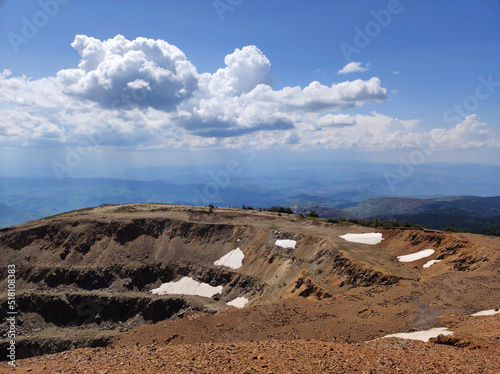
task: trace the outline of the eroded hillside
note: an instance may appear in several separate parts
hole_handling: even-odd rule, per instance
[[[7,290],[7,265],[16,264],[16,299],[18,306],[18,358],[83,346],[148,344],[159,342],[165,344],[307,338],[323,340],[362,341],[377,338],[390,333],[437,326],[445,320],[458,326],[453,316],[499,306],[499,239],[473,235],[402,229],[376,230],[350,225],[338,225],[292,215],[279,216],[275,213],[216,208],[212,213],[208,208],[152,204],[133,204],[117,206],[106,206],[69,213],[0,230],[2,290]],[[384,240],[376,244],[351,243],[340,237],[348,233],[358,234],[380,232]],[[431,248],[435,252],[427,258],[405,263],[396,258]],[[230,259],[236,248],[243,257],[237,261]],[[7,308],[6,292],[2,292],[1,301],[3,310]],[[203,294],[202,289],[217,290],[209,296]],[[422,267],[430,260],[436,261],[431,267]],[[185,289],[173,292],[181,283]],[[170,321],[147,327],[166,319]],[[170,290],[168,295],[158,290]]]

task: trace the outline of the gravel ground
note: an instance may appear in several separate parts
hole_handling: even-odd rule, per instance
[[[233,373],[350,373],[354,372],[369,373],[500,373],[500,355],[487,350],[459,348],[438,344],[396,339],[384,339],[367,343],[347,344],[300,340],[286,342],[273,340],[267,341],[230,344],[213,344],[209,343],[189,345],[159,346],[155,344],[133,348],[87,348],[18,361],[15,369],[9,369],[6,363],[1,363],[0,372],[5,373],[133,373]]]

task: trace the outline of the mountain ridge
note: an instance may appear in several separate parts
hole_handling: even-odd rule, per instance
[[[144,203],[154,202],[187,205],[210,205],[230,207],[252,206],[256,208],[269,208],[273,206],[291,207],[296,214],[307,214],[313,209],[322,217],[329,218],[398,220],[426,226],[437,229],[444,229],[449,226],[455,228],[488,234],[497,232],[500,213],[499,197],[488,197],[463,195],[417,198],[410,196],[389,196],[373,190],[362,189],[359,185],[353,189],[356,179],[348,181],[340,179],[335,182],[327,175],[317,185],[309,183],[306,189],[301,178],[284,188],[278,188],[279,174],[270,180],[267,186],[236,179],[217,185],[214,180],[204,183],[182,184],[180,180],[175,182],[163,180],[148,181],[113,179],[74,179],[68,178],[62,181],[52,179],[0,178],[0,226],[7,227],[34,219],[83,208],[105,204]]]

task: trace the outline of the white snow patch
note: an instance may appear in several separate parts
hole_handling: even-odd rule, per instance
[[[292,248],[294,249],[296,245],[296,241],[295,240],[283,239],[281,240],[276,240],[275,244],[278,246],[285,248]]]
[[[382,237],[382,233],[373,233],[355,234],[351,234],[350,233],[340,236],[340,237],[350,242],[360,243],[374,245],[379,243],[383,240],[384,240]]]
[[[237,298],[231,301],[227,302],[227,305],[232,306],[238,308],[242,308],[247,304],[249,300],[247,298],[243,297],[237,297]]]
[[[222,292],[223,286],[218,286],[214,287],[209,285],[209,284],[197,282],[190,277],[184,277],[176,282],[170,282],[162,284],[159,288],[154,289],[151,291],[153,294],[164,295],[169,294],[192,295],[207,297],[211,297],[214,295]]]
[[[500,309],[494,310],[495,309],[491,309],[489,310],[485,310],[477,312],[473,314],[470,315],[472,316],[483,316],[494,315],[500,313]]]
[[[233,269],[237,269],[241,267],[242,266],[242,262],[244,258],[244,254],[241,250],[240,248],[236,248],[220,258],[220,259],[214,262],[214,265],[219,266],[224,266]]]
[[[423,267],[423,268],[427,268],[431,266],[436,263],[443,261],[441,260],[430,260],[424,264]]]
[[[411,262],[425,258],[430,256],[435,253],[435,249],[427,249],[411,254],[397,257],[400,262]]]
[[[387,335],[381,338],[386,338],[395,337],[405,339],[415,340],[419,340],[425,342],[429,341],[430,338],[436,337],[440,335],[451,335],[455,332],[449,330],[445,327],[440,327],[436,328],[432,328],[432,329],[413,332],[407,333],[398,333]]]

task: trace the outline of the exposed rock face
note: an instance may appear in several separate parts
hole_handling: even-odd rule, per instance
[[[206,208],[151,204],[133,204],[121,206],[107,206],[64,214],[0,230],[0,266],[1,308],[7,309],[7,264],[16,264],[17,329],[20,349],[18,358],[81,346],[96,346],[106,344],[113,336],[141,325],[154,323],[167,319],[180,319],[197,311],[208,316],[225,312],[228,307],[226,303],[238,297],[249,298],[249,306],[272,305],[282,299],[330,300],[336,305],[344,305],[356,289],[368,290],[361,297],[364,305],[379,297],[379,307],[358,308],[358,318],[373,321],[369,331],[376,331],[376,320],[383,317],[383,309],[390,305],[407,306],[393,311],[400,324],[410,325],[419,318],[426,323],[436,320],[422,315],[427,307],[416,310],[414,301],[425,297],[428,283],[429,295],[434,295],[449,305],[464,292],[463,288],[484,282],[484,277],[498,267],[499,255],[493,249],[499,241],[484,239],[485,245],[474,242],[478,236],[409,230],[371,230],[354,226],[333,225],[317,220],[288,216],[279,217],[273,213],[218,209],[211,213]],[[176,295],[152,295],[151,290],[165,283],[179,280],[184,276],[213,286],[223,286],[222,292],[211,297]],[[434,248],[436,252],[432,258],[444,260],[427,270],[421,269],[424,260],[406,264],[398,263],[396,256],[415,252],[424,248]],[[361,233],[373,231],[381,232],[385,240],[376,245],[349,243],[338,237],[351,232]],[[213,265],[217,260],[238,247],[244,254],[242,266],[236,269]],[[469,294],[458,307],[468,309],[480,297]],[[296,240],[296,248],[282,248],[275,243],[282,239]],[[391,292],[396,285],[410,288],[407,295]],[[168,343],[180,341],[181,332],[174,332]],[[7,343],[6,330],[2,327],[1,349]],[[448,279],[464,287],[451,287]],[[472,274],[466,281],[462,274]],[[485,305],[484,310],[498,305]],[[443,291],[434,288],[443,284]],[[373,296],[379,293],[393,296]],[[421,300],[422,305],[431,301]]]

